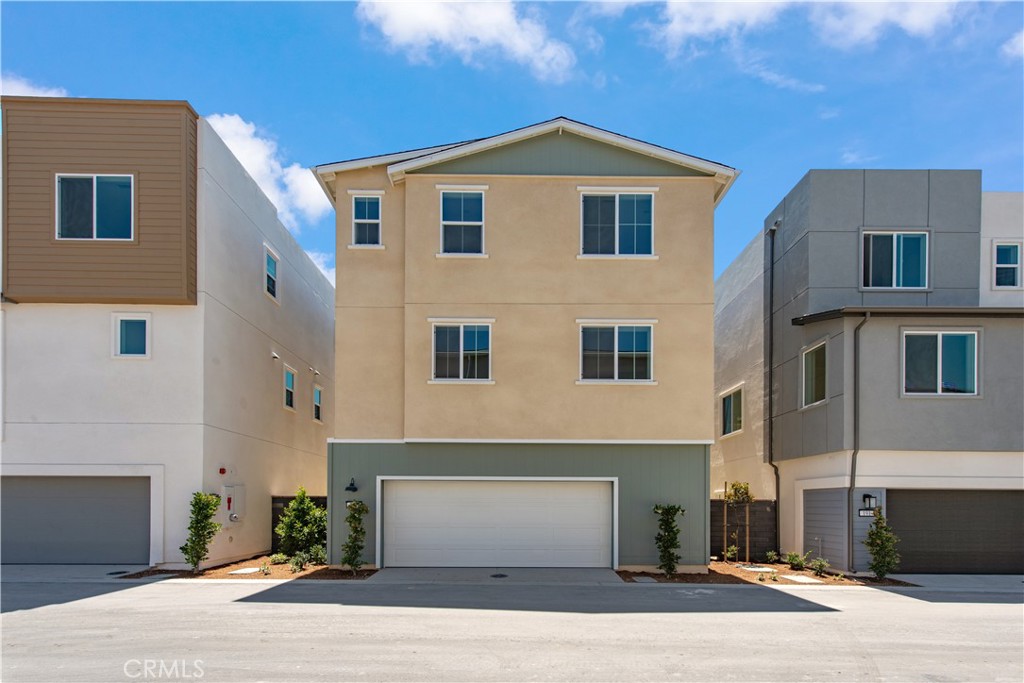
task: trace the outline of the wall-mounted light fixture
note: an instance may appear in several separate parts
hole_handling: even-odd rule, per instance
[[[878,506],[877,497],[873,496],[870,494],[863,494],[863,507],[869,509],[874,510]]]
[[[271,357],[276,360],[280,359],[280,357],[278,353],[276,352],[272,352]]]
[[[356,485],[354,478],[351,478],[348,486],[346,486],[345,491],[352,492],[357,492],[358,488]]]

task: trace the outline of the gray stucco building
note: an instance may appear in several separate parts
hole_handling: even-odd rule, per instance
[[[749,481],[758,498],[778,498],[780,549],[823,556],[840,569],[866,570],[869,556],[862,543],[871,519],[867,509],[881,505],[900,538],[903,572],[1024,572],[1024,290],[1020,287],[1024,197],[1019,193],[982,193],[980,171],[811,170],[765,219],[764,229],[716,282],[716,415],[719,434],[712,452],[712,490],[725,481]]]

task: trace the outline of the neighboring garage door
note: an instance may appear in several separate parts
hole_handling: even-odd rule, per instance
[[[612,567],[612,482],[532,481],[487,481],[385,480],[382,489],[382,538],[384,567]]]
[[[846,559],[847,507],[847,489],[809,489],[804,491],[803,508],[803,552],[811,552],[810,558],[820,557],[827,559],[833,567],[845,567],[847,563]]]
[[[148,477],[65,477],[5,476],[0,479],[0,558],[4,564],[149,564],[150,501],[150,481]]]
[[[1024,573],[1024,491],[935,490],[891,490],[886,491],[886,513],[891,526],[900,539],[897,548],[901,556],[900,573]]]

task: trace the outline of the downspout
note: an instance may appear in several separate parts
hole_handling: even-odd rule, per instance
[[[860,446],[860,424],[859,393],[860,377],[859,369],[860,363],[860,330],[871,317],[871,312],[866,312],[863,318],[854,329],[853,338],[853,448],[851,457],[849,486],[847,496],[847,515],[848,519],[847,538],[847,545],[848,571],[855,572],[854,553],[854,530],[853,501],[856,482],[857,462]]]
[[[767,406],[767,444],[768,464],[773,468],[775,487],[775,549],[781,553],[780,534],[780,475],[778,466],[774,461],[774,346],[774,298],[775,242],[776,233],[782,222],[781,218],[776,220],[768,229],[769,247],[768,315],[767,384],[768,393]]]

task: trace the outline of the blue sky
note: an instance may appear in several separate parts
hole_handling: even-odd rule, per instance
[[[40,3],[7,1],[0,4],[0,66],[5,94],[63,94],[90,97],[185,99],[212,122],[278,207],[283,221],[327,272],[333,270],[333,214],[305,166],[494,134],[561,115],[738,168],[744,172],[716,214],[716,275],[758,231],[765,216],[809,168],[981,168],[984,190],[1021,191],[1024,183],[1024,4],[1017,2],[951,3],[693,3],[689,2],[559,3],[494,2],[484,3]]]

